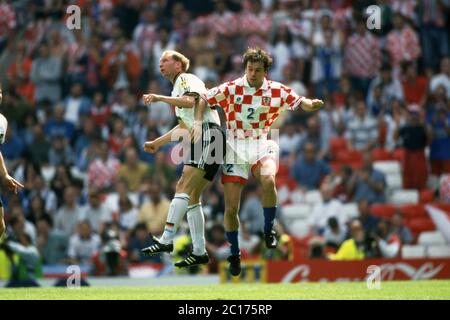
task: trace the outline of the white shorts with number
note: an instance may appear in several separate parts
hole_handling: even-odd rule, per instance
[[[275,141],[266,139],[262,140],[252,140],[248,139],[240,140],[228,139],[226,146],[227,150],[226,151],[225,161],[223,167],[222,183],[233,182],[237,182],[245,185],[248,179],[249,170],[253,171],[267,159],[272,159],[278,164],[278,160],[279,148]]]

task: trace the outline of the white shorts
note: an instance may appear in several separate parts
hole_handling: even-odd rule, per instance
[[[278,168],[278,162],[279,148],[275,141],[263,139],[264,140],[252,140],[248,139],[242,140],[232,140],[228,139],[226,146],[226,154],[223,168],[222,183],[231,182],[238,182],[245,186],[248,179],[248,174],[251,169],[252,172],[267,159],[271,159],[276,162]]]

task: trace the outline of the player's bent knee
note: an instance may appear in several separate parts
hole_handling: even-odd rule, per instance
[[[260,180],[262,187],[265,191],[269,191],[275,189],[275,176],[271,175],[267,175],[265,176],[261,176]]]

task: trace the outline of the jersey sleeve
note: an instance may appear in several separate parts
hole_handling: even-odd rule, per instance
[[[180,76],[180,79],[178,91],[179,92],[183,95],[191,95],[200,96],[206,93],[206,88],[204,82],[202,81],[197,77],[193,75],[187,74],[183,74],[185,75]]]
[[[8,122],[6,118],[1,114],[0,115],[0,144],[4,144],[5,140],[6,132],[7,132]]]
[[[229,89],[227,84],[226,83],[219,86],[213,88],[207,91],[205,98],[209,105],[214,106],[214,105],[218,105],[223,108],[224,108],[228,105]]]
[[[297,94],[290,88],[285,86],[281,86],[281,91],[283,99],[283,105],[282,107],[288,110],[295,110],[299,109],[302,101],[303,101],[304,97]]]

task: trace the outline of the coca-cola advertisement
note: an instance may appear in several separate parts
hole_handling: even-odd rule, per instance
[[[437,279],[450,279],[450,259],[369,259],[361,261],[333,261],[311,260],[285,261],[268,261],[266,266],[267,268],[267,282],[282,282],[287,283],[311,281],[363,281],[373,274],[376,269],[381,280],[414,280]]]

